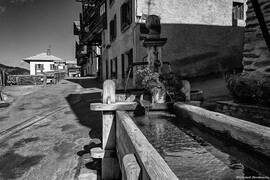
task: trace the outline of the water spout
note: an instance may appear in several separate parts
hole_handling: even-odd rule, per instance
[[[131,72],[133,67],[129,67],[127,78],[125,83],[125,87],[124,92],[126,95],[127,87],[128,83]]]

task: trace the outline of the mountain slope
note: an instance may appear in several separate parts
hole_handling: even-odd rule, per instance
[[[28,75],[30,74],[29,70],[23,68],[17,67],[5,66],[7,65],[0,64],[0,69],[1,71],[5,71],[8,75]]]

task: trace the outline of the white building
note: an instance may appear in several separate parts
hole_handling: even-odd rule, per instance
[[[23,60],[28,63],[29,63],[30,67],[30,75],[40,75],[49,72],[61,71],[65,71],[66,67],[66,62],[60,58],[57,57],[52,55],[50,49],[48,49],[47,52],[44,52],[31,57],[24,58]]]

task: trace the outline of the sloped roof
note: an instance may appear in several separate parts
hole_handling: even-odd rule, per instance
[[[31,57],[24,58],[23,60],[27,62],[34,61],[65,61],[63,60],[62,59],[52,55],[48,55],[45,51],[44,53],[41,53]]]

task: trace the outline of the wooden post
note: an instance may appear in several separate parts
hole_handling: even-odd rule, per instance
[[[19,78],[20,77],[16,76],[16,85],[19,85]]]
[[[47,84],[47,77],[44,73],[43,80],[43,84],[45,88]]]
[[[3,75],[1,69],[0,71],[0,86],[2,86],[3,80]]]
[[[5,71],[6,70],[2,71],[3,77],[2,81],[3,79],[3,84],[2,84],[5,88],[7,80],[7,75]]]
[[[104,151],[105,154],[109,152],[115,151],[116,147],[116,128],[115,111],[104,111],[102,114],[103,125],[102,133],[103,131],[102,140],[102,147]],[[120,177],[120,170],[119,163],[116,156],[114,157],[107,157],[105,156],[102,160],[102,179],[119,179]],[[106,80],[103,85],[103,104],[108,104],[115,103],[115,85],[114,81],[110,80]]]
[[[122,180],[138,180],[140,176],[141,169],[138,163],[134,154],[128,154],[123,157],[123,170],[124,168],[122,175]]]

